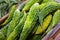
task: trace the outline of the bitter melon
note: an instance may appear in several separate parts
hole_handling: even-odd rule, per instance
[[[8,24],[11,20],[13,16],[14,12],[16,9],[16,5],[13,5],[9,11],[9,15],[5,22],[2,24],[2,26]]]
[[[47,16],[44,20],[44,21],[42,25],[38,25],[37,32],[36,30],[35,34],[40,34],[45,31],[52,19],[52,15],[51,14]]]
[[[32,38],[29,40],[40,40],[41,35],[40,34],[45,31],[52,19],[52,15],[50,13],[44,20],[44,21],[41,27],[41,25],[38,25],[35,33],[32,34],[34,34]],[[34,32],[34,31],[33,30],[33,32]]]
[[[5,39],[4,40],[6,40],[7,31],[8,25],[7,23],[7,25],[0,29],[0,31],[3,35]],[[1,38],[3,39],[3,37]]]
[[[60,10],[57,10],[54,15],[52,21],[50,25],[46,31],[47,34],[59,21],[60,19]]]
[[[42,3],[41,5],[39,5],[39,10],[42,10],[47,4],[52,3],[54,2]],[[34,29],[33,31],[32,34],[34,34],[36,32],[37,28],[39,27],[37,26]],[[39,25],[40,26],[40,25]]]
[[[39,10],[38,6],[39,8],[39,4],[38,3],[34,3],[36,4],[32,5],[32,7],[31,7],[27,17],[22,31],[20,37],[20,39],[18,40],[25,40],[34,27],[34,25],[37,19],[37,15]],[[33,25],[33,26],[32,27],[32,25]]]
[[[4,34],[5,36],[7,32],[7,26],[9,25],[7,25],[5,26],[1,29],[0,28],[0,32]]]
[[[18,24],[20,19],[21,19],[23,15],[24,14],[20,12],[18,8],[14,13],[12,20],[9,25],[8,28],[7,37],[8,37],[10,33],[14,30],[15,26]]]
[[[60,4],[55,2],[53,2],[43,8],[38,15],[39,17],[39,23],[42,25],[43,20],[45,16],[54,10],[59,9],[60,9]]]
[[[25,12],[24,15],[17,26],[15,28],[13,32],[8,36],[7,40],[15,40],[16,37],[21,33],[24,23],[26,19],[27,15]]]

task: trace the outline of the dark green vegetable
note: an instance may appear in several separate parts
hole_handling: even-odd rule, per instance
[[[38,6],[39,8],[39,4],[37,3],[35,3],[30,9],[30,10],[26,19],[23,29],[21,33],[20,38],[19,40],[25,40],[34,27],[34,25],[37,19],[37,15],[39,10]]]
[[[52,19],[52,15],[51,14],[49,15],[45,18],[43,23],[42,26],[40,25],[37,26],[37,30],[35,31],[34,36],[30,39],[33,40],[40,40],[41,35],[39,34],[41,34],[45,31]]]
[[[2,15],[2,18],[6,13],[7,15],[7,13],[12,6],[17,4],[22,1],[20,0],[0,0],[0,11]],[[3,12],[2,13],[2,11],[3,11]]]
[[[15,40],[16,37],[21,33],[24,23],[26,19],[27,15],[25,12],[24,15],[17,26],[15,28],[13,32],[8,36],[7,40]]]
[[[0,2],[0,7],[1,17],[3,17],[7,12],[7,4],[3,2],[1,4]],[[3,0],[3,1],[4,1],[5,0]],[[3,11],[3,12],[2,13],[2,11]]]
[[[39,10],[42,10],[47,4],[52,3],[54,2],[49,2],[47,3],[43,3],[40,5],[39,6]],[[34,33],[37,29],[39,27],[36,27],[33,31],[32,33],[34,34]],[[39,26],[40,26],[40,25],[39,24]]]
[[[2,26],[8,24],[11,20],[13,16],[14,12],[16,8],[15,4],[14,7],[13,5],[9,11],[9,15],[5,22],[2,24]]]
[[[46,32],[47,33],[59,22],[60,18],[60,10],[57,10],[54,15],[51,23]]]
[[[51,23],[44,34],[43,33],[42,37],[48,33],[59,21],[60,19],[60,10],[57,10],[54,15]]]
[[[38,15],[39,17],[39,23],[42,25],[43,20],[45,16],[54,10],[59,9],[60,9],[60,4],[55,2],[53,2],[43,8]]]
[[[0,28],[0,32],[4,34],[5,36],[7,32],[7,28],[9,28],[7,26],[9,25],[4,26],[1,30]]]
[[[7,25],[0,29],[0,32],[3,34],[0,34],[1,35],[5,36],[4,37],[4,39],[2,36],[2,39],[6,40],[7,31],[8,25],[7,23]]]
[[[52,15],[51,14],[47,16],[44,20],[42,25],[38,25],[37,32],[36,30],[35,34],[40,34],[46,30],[52,19]]]
[[[7,37],[8,37],[10,33],[14,30],[15,26],[17,26],[17,25],[22,17],[23,15],[24,14],[20,12],[18,8],[14,13],[12,20],[10,23],[8,27]]]

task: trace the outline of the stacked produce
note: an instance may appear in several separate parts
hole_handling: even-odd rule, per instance
[[[12,5],[14,5],[18,4],[18,2],[22,1],[20,0],[0,0],[0,18],[3,17],[7,12],[8,14],[8,12]],[[3,11],[3,12],[2,13],[2,11]]]
[[[17,4],[11,5],[10,7],[6,7],[9,8],[9,11],[7,11],[9,14],[8,18],[5,21],[4,23],[0,24],[0,28],[2,26],[2,28],[0,29],[0,40],[42,40],[42,39],[48,32],[50,32],[50,30],[52,30],[55,27],[55,25],[57,25],[59,21],[60,22],[60,3],[56,2],[55,0],[27,0],[21,3],[21,1],[20,0],[18,0],[18,2],[16,2]],[[7,3],[10,3],[10,1],[8,0],[8,2]],[[15,2],[15,1],[13,0]],[[12,1],[12,0],[11,0]],[[2,2],[2,1],[1,1]],[[20,1],[20,2],[19,1]],[[20,3],[21,3],[21,4]],[[2,11],[2,10],[1,11]],[[5,11],[6,12],[6,11]]]

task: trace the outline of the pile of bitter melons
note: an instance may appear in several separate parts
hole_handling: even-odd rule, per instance
[[[53,0],[54,1],[50,0],[27,0],[22,3],[23,4],[18,5],[17,9],[16,6],[17,5],[14,5],[10,8],[9,13],[9,15],[5,22],[2,24],[0,26],[2,26],[4,27],[0,29],[0,40],[41,40],[53,27],[59,22],[60,18],[60,3],[58,3]],[[2,10],[2,12],[3,12],[3,11]]]

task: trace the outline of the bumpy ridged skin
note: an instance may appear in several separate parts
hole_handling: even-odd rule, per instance
[[[27,15],[25,12],[24,15],[17,26],[15,28],[13,32],[8,36],[7,40],[15,40],[16,37],[21,33],[24,23],[26,19]]]
[[[60,4],[55,2],[52,2],[52,3],[43,8],[40,12],[38,16],[39,16],[39,23],[42,25],[43,20],[45,16],[54,10],[55,10],[60,8]]]
[[[46,32],[47,33],[59,22],[60,18],[60,10],[57,10],[54,15],[51,23]]]
[[[43,3],[39,5],[39,9],[41,10],[46,6],[49,4],[55,3],[57,2],[46,2],[48,3]]]
[[[42,25],[38,25],[38,26],[37,30],[35,34],[40,34],[46,30],[52,19],[52,15],[51,14],[47,16],[44,20],[44,21]]]
[[[45,7],[47,3],[42,3],[44,4],[39,5],[39,10],[41,10]],[[38,27],[38,24],[35,25],[37,26],[33,29],[32,34],[34,34]]]
[[[38,2],[42,0],[28,0],[30,1],[26,0],[28,1],[22,11],[28,11],[33,4]]]
[[[20,38],[19,40],[25,40],[34,27],[34,25],[37,19],[37,15],[39,10],[38,6],[39,8],[39,4],[37,3],[35,3],[30,9],[30,10],[26,19],[23,29],[21,33]]]
[[[22,13],[17,9],[14,13],[12,20],[9,25],[8,28],[7,37],[8,37],[10,33],[14,30],[15,26],[17,26],[17,24],[18,24],[20,19],[22,18],[23,14],[24,13]]]
[[[8,26],[7,28],[8,25],[4,26],[1,30],[0,28],[0,32],[4,34],[6,37],[7,30]]]
[[[5,35],[6,37],[7,31],[7,25],[5,26],[1,29],[0,28],[0,33],[3,33],[1,34],[0,35],[0,36],[3,35],[4,37],[2,37],[2,39],[6,40],[6,39]],[[1,38],[0,38],[0,39],[1,39]]]
[[[13,16],[14,12],[16,9],[16,5],[13,5],[9,11],[9,15],[5,22],[2,24],[2,26],[8,24],[11,20]]]
[[[43,3],[39,5],[39,9],[41,10],[45,7],[47,3]]]

